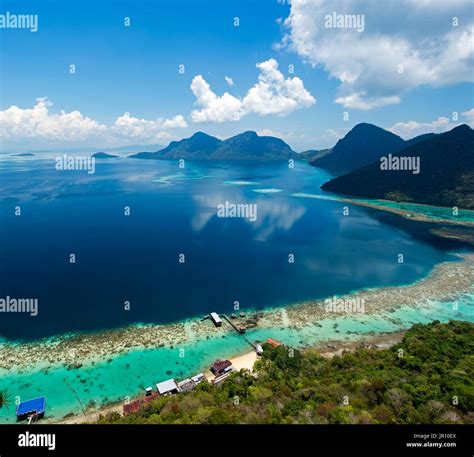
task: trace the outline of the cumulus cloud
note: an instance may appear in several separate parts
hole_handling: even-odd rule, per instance
[[[7,140],[35,139],[62,142],[79,142],[89,140],[101,140],[106,142],[127,139],[150,141],[169,139],[171,135],[165,130],[175,128],[183,128],[188,125],[182,115],[177,115],[169,119],[159,118],[155,120],[140,119],[125,113],[117,118],[114,123],[109,125],[103,124],[89,117],[85,116],[78,111],[66,112],[62,110],[58,113],[51,112],[52,103],[46,98],[38,98],[32,108],[20,108],[16,106],[12,106],[0,112],[0,139]]]
[[[173,117],[168,119],[165,119],[162,124],[163,128],[185,128],[187,127],[187,123],[182,115],[177,115]]]
[[[183,128],[188,125],[181,114],[169,119],[163,119],[149,120],[132,117],[127,111],[122,116],[118,117],[111,128],[112,132],[123,137],[154,140],[168,139],[172,136],[167,132],[166,132],[161,129],[176,128]]]
[[[309,107],[315,103],[315,99],[305,88],[301,79],[297,77],[289,78],[285,79],[283,75],[279,70],[277,61],[273,59],[256,64],[261,73],[258,78],[259,82],[251,88],[243,99],[242,106],[245,112],[253,112],[263,115],[271,114],[286,115],[300,108]]]
[[[95,135],[101,135],[108,127],[88,117],[84,116],[78,111],[74,111],[67,113],[61,110],[59,113],[50,113],[49,109],[53,104],[46,98],[38,98],[35,105],[31,108],[23,109],[13,105],[4,111],[0,111],[0,138],[4,139],[17,138],[41,138],[63,140],[83,140]]]
[[[445,117],[440,117],[430,122],[419,122],[411,120],[407,122],[399,122],[387,129],[390,131],[400,136],[405,139],[409,139],[422,134],[429,133],[442,133],[448,131],[464,122],[469,124],[472,127],[474,127],[474,107],[472,109],[461,114],[461,118],[459,122],[454,122]]]
[[[193,122],[222,122],[234,120],[238,120],[242,114],[242,101],[226,92],[221,96],[217,96],[211,89],[209,85],[201,75],[198,75],[193,78],[191,85],[191,89],[196,97],[196,103],[201,109],[191,111],[191,118]]]
[[[227,76],[225,76],[225,80],[228,85],[232,87],[233,85],[234,87],[234,82],[232,78]]]
[[[474,16],[470,2],[456,0],[415,2],[411,0],[385,0],[381,2],[362,2],[354,0],[292,0],[290,15],[283,21],[287,31],[280,46],[291,48],[312,66],[322,68],[340,83],[335,101],[347,108],[366,110],[386,105],[399,103],[401,98],[406,91],[425,85],[437,87],[460,82],[471,81],[474,68]],[[348,28],[328,27],[327,17],[334,14],[361,15],[364,19],[363,31],[358,31],[356,27]],[[457,26],[453,25],[453,18],[457,18]]]
[[[467,123],[472,127],[474,128],[474,108],[471,108],[471,109],[462,113],[463,117],[465,118]]]
[[[407,122],[398,122],[388,129],[389,130],[405,139],[409,139],[422,134],[427,133],[440,133],[449,130],[455,126],[451,123],[448,118],[444,117],[440,117],[432,122],[423,123],[417,122],[412,120]]]
[[[196,105],[200,108],[191,111],[191,118],[193,122],[221,122],[238,120],[252,112],[263,116],[271,114],[281,116],[285,116],[298,109],[308,107],[314,104],[316,100],[305,88],[301,79],[297,77],[287,78],[279,71],[277,61],[273,58],[257,64],[259,71],[258,82],[251,88],[243,98],[238,98],[226,92],[220,96],[216,95],[211,89],[209,85],[201,75],[195,76],[191,84],[191,89],[196,97]]]

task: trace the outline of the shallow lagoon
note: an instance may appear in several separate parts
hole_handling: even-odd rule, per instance
[[[418,235],[415,222],[404,222],[389,213],[380,218],[374,210],[351,205],[349,217],[342,214],[347,203],[322,199],[298,198],[298,194],[324,195],[318,187],[330,176],[301,162],[292,170],[284,164],[189,164],[184,172],[175,162],[120,159],[98,163],[95,176],[80,172],[56,173],[52,159],[0,159],[0,291],[0,296],[39,297],[40,317],[6,315],[0,321],[0,336],[5,340],[32,340],[66,332],[92,331],[143,322],[164,323],[197,317],[212,310],[231,313],[236,299],[243,310],[282,306],[304,300],[341,294],[365,288],[407,284],[427,275],[437,263],[452,259],[451,252],[457,245]],[[208,339],[189,342],[180,347],[137,350],[76,369],[35,367],[22,373],[9,372],[0,376],[0,387],[24,399],[40,395],[48,396],[48,417],[56,420],[71,412],[81,412],[76,393],[85,407],[93,403],[98,406],[140,393],[143,388],[170,377],[182,378],[205,369],[214,359],[246,352],[250,347],[238,334],[221,332]],[[404,329],[419,321],[459,319],[474,321],[474,296],[465,294],[456,310],[451,302],[433,302],[421,310],[406,306],[387,314],[330,318],[301,328],[258,328],[247,332],[250,340],[264,340],[270,336],[299,347],[336,339],[349,340],[373,334]],[[258,204],[258,222],[217,218],[216,205],[227,202]],[[0,412],[1,422],[14,421],[14,408]],[[76,252],[78,261],[74,266],[67,263],[69,252]],[[22,217],[13,216],[14,206],[22,206]],[[178,264],[178,253],[186,254],[186,264]],[[131,311],[123,311],[123,301],[131,301]],[[131,217],[123,216],[123,206],[130,206]],[[288,253],[295,254],[295,264],[288,264]],[[405,263],[397,263],[397,254],[404,253]],[[183,348],[186,357],[178,356]]]
[[[84,407],[92,406],[96,408],[115,401],[125,401],[127,397],[140,394],[144,388],[171,377],[180,379],[204,370],[217,358],[224,358],[249,351],[249,345],[240,335],[221,331],[211,338],[194,341],[179,346],[135,351],[115,357],[103,362],[85,366],[78,369],[57,368],[46,370],[34,370],[19,374],[9,373],[0,378],[0,389],[5,388],[14,396],[20,395],[24,398],[46,395],[48,399],[48,417],[52,420],[57,420],[72,412],[79,414],[81,410],[76,395],[80,398]],[[426,323],[437,319],[443,322],[452,319],[474,321],[474,294],[467,294],[456,301],[457,309],[452,302],[433,302],[421,309],[405,306],[391,312],[367,316],[344,316],[321,320],[315,326],[312,322],[301,328],[258,328],[247,333],[248,340],[263,341],[269,337],[276,338],[291,346],[302,347],[332,340],[343,340],[350,341],[377,333],[392,332],[408,328],[415,323]],[[14,409],[0,411],[0,422],[14,422]],[[180,357],[180,352],[184,348],[184,357]]]

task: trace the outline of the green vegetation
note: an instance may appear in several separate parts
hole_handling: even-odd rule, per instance
[[[320,356],[313,350],[302,352],[282,346],[275,348],[265,345],[263,358],[255,364],[255,375],[242,371],[234,374],[219,387],[202,382],[193,392],[158,399],[143,407],[138,413],[123,417],[116,413],[100,419],[101,423],[212,424],[231,423],[311,423],[361,424],[384,423],[408,424],[419,423],[474,423],[474,324],[463,322],[440,323],[436,321],[427,325],[416,325],[406,333],[402,341],[388,350],[360,349],[327,359]]]
[[[206,160],[231,160],[272,161],[287,160],[291,158],[295,159],[300,157],[284,141],[278,138],[266,136],[258,136],[256,132],[251,131],[247,131],[222,141],[217,138],[206,134],[202,132],[197,132],[189,138],[186,138],[179,141],[172,141],[167,147],[156,152],[144,152],[131,155],[132,158],[151,159],[183,159]]]
[[[380,160],[376,160],[365,166],[333,179],[322,185],[322,190],[361,197],[420,203],[430,205],[461,208],[474,210],[474,131],[467,125],[461,125],[445,133],[430,137],[426,140],[413,143],[404,149],[392,153],[392,157],[411,157],[419,159],[419,175],[409,170],[382,170]]]
[[[399,151],[408,145],[402,138],[390,132],[372,124],[364,123],[360,123],[354,127],[341,139],[336,144],[328,154],[316,156],[310,160],[310,164],[316,167],[324,168],[338,173],[352,171],[378,160],[381,156]]]

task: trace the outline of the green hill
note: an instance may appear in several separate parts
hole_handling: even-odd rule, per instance
[[[207,160],[232,160],[255,161],[269,161],[286,160],[299,157],[282,139],[268,136],[259,136],[256,132],[248,131],[224,140],[219,139],[201,132],[197,132],[189,138],[178,141],[171,142],[167,147],[156,152],[144,152],[129,156],[133,158],[150,159],[184,159]]]
[[[403,148],[405,144],[404,140],[398,136],[388,131],[374,125],[366,123],[360,123],[348,132],[345,137],[339,140],[329,153],[321,157],[317,157],[310,161],[311,165],[338,173],[350,171],[377,160],[380,156],[397,151]]]
[[[285,345],[275,348],[265,345],[262,358],[254,366],[255,376],[245,371],[233,374],[218,387],[202,382],[193,392],[159,398],[144,407],[136,413],[123,417],[116,413],[100,419],[100,423],[196,424],[319,423],[342,424],[346,423],[367,424],[385,423],[404,424],[433,423],[474,423],[474,324],[466,322],[452,322],[445,324],[435,322],[427,325],[417,324],[405,334],[400,343],[388,349],[360,349],[327,359],[310,350],[305,352],[291,351]]]
[[[380,160],[323,184],[322,189],[331,192],[361,197],[420,203],[438,206],[455,206],[467,209],[474,209],[474,132],[468,125],[461,125],[446,133],[434,136],[426,140],[414,144],[392,155],[394,157],[410,157],[419,158],[420,170],[418,175],[409,170],[382,170]]]

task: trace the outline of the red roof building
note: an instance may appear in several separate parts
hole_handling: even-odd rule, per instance
[[[159,396],[157,392],[154,392],[154,393],[143,398],[140,398],[136,400],[132,401],[128,403],[123,405],[123,411],[124,415],[129,415],[127,414],[135,413],[144,405],[155,399]]]
[[[216,376],[227,372],[232,370],[232,362],[228,360],[217,360],[210,368],[211,372]]]
[[[275,347],[277,347],[283,344],[281,342],[277,340],[272,338],[268,338],[267,341],[267,343]]]

